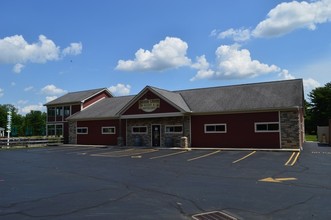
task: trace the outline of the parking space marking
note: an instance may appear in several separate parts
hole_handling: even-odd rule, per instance
[[[143,154],[150,153],[158,151],[157,149],[126,149],[128,150],[116,151],[108,152],[96,154],[91,154],[91,156],[111,157],[117,157],[117,158],[121,157],[125,157],[139,155]]]
[[[234,164],[239,162],[251,156],[257,152],[255,151],[252,152],[241,158],[232,162]]]
[[[218,153],[222,151],[221,150],[217,150],[217,151],[212,152],[204,155],[189,159],[186,161],[192,161],[207,157]]]
[[[61,147],[63,148],[53,149],[48,149],[49,154],[50,153],[55,152],[60,152],[71,151],[80,150],[87,149],[87,147]]]
[[[293,152],[289,159],[288,160],[284,165],[287,166],[294,166],[294,165],[298,159],[300,154],[300,152]]]
[[[161,158],[168,157],[180,154],[188,152],[186,151],[180,151],[178,152],[172,153],[159,156],[152,157],[149,159],[157,159]]]

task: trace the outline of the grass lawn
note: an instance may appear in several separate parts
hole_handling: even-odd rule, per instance
[[[308,141],[317,141],[317,135],[310,135],[306,134],[305,136],[305,140]]]

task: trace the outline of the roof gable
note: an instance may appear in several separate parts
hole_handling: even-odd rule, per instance
[[[102,89],[84,90],[86,91],[71,92],[64,95],[52,101],[45,104],[45,106],[54,105],[68,104],[75,103],[83,103],[87,100],[92,98],[94,96],[102,92],[106,92],[109,96],[110,97],[112,97],[112,95],[109,91],[109,90],[105,88],[100,88]]]
[[[85,109],[67,118],[69,120],[82,120],[95,119],[112,118],[116,118],[120,116],[117,113],[135,96],[125,96],[121,97],[117,97],[109,98],[104,99]]]
[[[127,114],[133,114],[156,113],[179,112],[183,113],[189,111],[189,109],[185,102],[179,93],[172,92],[160,89],[154,87],[146,86],[143,90],[130,101],[120,112],[120,114],[126,115]],[[159,99],[160,101],[160,108],[157,108],[151,112],[145,112],[139,108],[139,101],[144,100],[151,100],[154,99]]]

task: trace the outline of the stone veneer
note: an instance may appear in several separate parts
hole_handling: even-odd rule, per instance
[[[76,133],[77,123],[76,121],[70,121],[68,122],[69,130],[69,144],[77,144],[77,137]]]
[[[137,119],[128,119],[126,128],[127,130],[127,146],[137,146],[137,137],[141,142],[141,146],[151,146],[151,125],[161,125],[161,147],[181,147],[181,137],[186,136],[188,139],[188,146],[190,146],[190,116],[184,116],[182,117],[175,117],[159,118]],[[165,125],[183,125],[183,133],[177,134],[178,133],[168,134],[165,133]],[[132,134],[132,126],[147,126],[147,134]]]
[[[281,139],[281,148],[296,149],[297,149],[301,146],[300,135],[301,130],[300,127],[300,117],[297,111],[288,111],[286,112],[280,112],[280,119]]]

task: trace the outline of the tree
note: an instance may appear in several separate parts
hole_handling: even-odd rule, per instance
[[[310,102],[307,109],[306,116],[306,124],[308,124],[313,127],[316,128],[316,126],[328,126],[328,122],[331,117],[331,81],[324,86],[325,87],[320,87],[316,88],[310,92],[309,96],[310,100]]]
[[[28,136],[40,136],[44,135],[45,128],[46,124],[45,125],[46,119],[46,113],[39,111],[32,111],[26,115],[25,118],[25,135]]]

